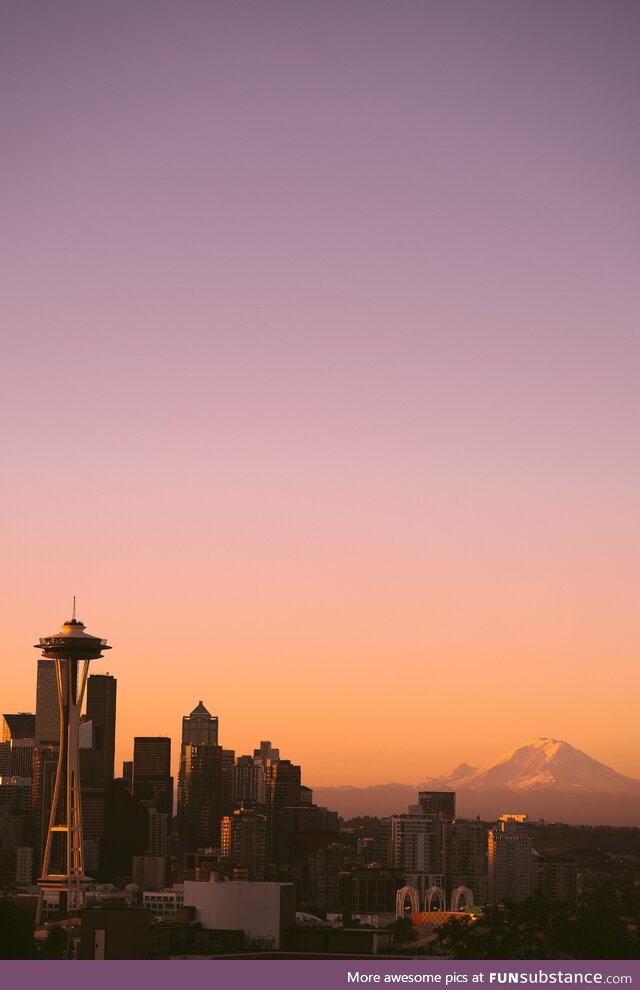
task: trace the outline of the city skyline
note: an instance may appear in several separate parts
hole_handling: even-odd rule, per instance
[[[34,637],[58,624],[75,594],[88,627],[103,630],[114,649],[103,669],[118,678],[116,767],[133,757],[133,736],[170,735],[176,776],[182,718],[200,699],[219,720],[221,742],[243,754],[267,738],[302,765],[309,786],[423,781],[473,756],[481,764],[531,737],[559,737],[629,777],[640,777],[633,727],[640,688],[638,588],[640,476],[637,453],[640,355],[637,315],[640,12],[634,3],[508,4],[353,3],[217,5],[87,4],[6,4],[0,36],[0,95],[4,141],[2,292],[3,566],[0,588],[2,712],[35,711]]]
[[[474,786],[474,781],[496,778],[485,790],[505,788],[513,790],[515,794],[534,786],[548,759],[549,773],[561,773],[554,785],[558,794],[569,793],[577,788],[586,794],[599,791],[617,793],[624,789],[626,781],[640,785],[640,780],[632,774],[625,775],[580,751],[565,741],[547,737],[537,737],[526,741],[520,739],[515,747],[501,754],[492,753],[494,760],[491,764],[478,761],[473,765],[465,762],[440,774],[427,775],[419,781],[395,781],[406,786],[444,786],[453,792],[461,786]],[[226,744],[224,739],[218,740],[220,717],[210,712],[200,698],[191,713],[181,716],[181,731],[177,738],[166,732],[150,732],[143,736],[137,728],[132,738],[121,743],[124,759],[114,758],[117,729],[116,705],[117,677],[108,671],[89,675],[83,719],[93,724],[92,731],[110,776],[126,776],[124,764],[134,765],[136,746],[146,739],[149,743],[166,741],[173,750],[170,766],[173,793],[179,804],[178,791],[173,786],[180,778],[185,741],[191,742],[190,733],[194,731],[193,741],[207,741],[218,749],[244,760],[254,747],[257,737],[246,747]],[[38,658],[36,687],[37,703],[32,713],[22,710],[3,714],[19,723],[28,719],[33,721],[36,746],[42,731],[57,745],[58,732],[52,732],[58,713],[51,691],[48,662]],[[331,792],[333,781],[326,785],[317,781],[313,786]],[[369,786],[384,785],[392,781],[371,780]],[[265,742],[264,733],[260,738],[260,745],[271,747],[271,739]],[[552,772],[551,767],[556,756],[559,762]],[[367,784],[355,784],[355,788],[366,789]],[[273,753],[279,758],[279,747]],[[192,721],[196,729],[189,729]]]

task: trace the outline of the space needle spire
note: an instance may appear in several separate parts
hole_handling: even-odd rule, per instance
[[[104,650],[110,649],[105,640],[86,633],[84,624],[76,619],[76,604],[74,595],[72,618],[64,623],[59,633],[52,636],[41,638],[34,648],[41,650],[43,658],[55,664],[60,720],[60,749],[41,875],[37,882],[39,889],[36,925],[40,920],[45,892],[58,891],[60,898],[60,915],[69,917],[83,905],[83,885],[88,882],[84,874],[84,861],[79,769],[79,725],[90,660],[100,659]]]

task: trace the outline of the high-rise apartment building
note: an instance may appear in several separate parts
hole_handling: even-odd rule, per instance
[[[267,821],[265,816],[252,809],[239,808],[233,811],[232,815],[223,817],[221,829],[221,846],[222,854],[237,869],[246,870],[247,880],[260,881],[264,878],[266,862],[266,841]]]
[[[352,853],[348,847],[338,842],[334,842],[310,853],[308,860],[308,895],[311,900],[321,904],[326,909],[335,911],[340,910],[343,906],[352,911],[351,896],[351,884],[348,889],[349,897],[347,903],[340,902],[339,891],[341,876],[351,864]]]
[[[33,849],[29,847],[20,847],[6,848],[0,847],[0,887],[6,887],[12,885],[31,884],[33,872]]]
[[[389,866],[404,870],[408,873],[443,874],[442,853],[442,823],[436,815],[424,815],[418,806],[411,806],[408,814],[396,815],[390,817],[390,849]]]
[[[490,903],[494,904],[506,901],[520,902],[526,900],[532,892],[532,839],[527,827],[527,815],[502,815],[495,827],[488,831],[488,898]]]
[[[555,859],[551,857],[542,857],[536,854],[532,859],[533,875],[533,888],[546,902],[565,902],[576,905],[578,895],[577,882],[577,875],[578,867],[575,861],[563,859]]]
[[[487,859],[488,827],[486,823],[476,820],[467,820],[459,819],[444,825],[444,870],[446,878],[447,893],[450,897],[453,890],[461,886],[466,887],[472,891],[474,896],[474,904],[485,904],[488,898],[487,877]]]
[[[248,804],[265,805],[265,769],[262,763],[247,755],[236,757],[232,770],[232,805]]]

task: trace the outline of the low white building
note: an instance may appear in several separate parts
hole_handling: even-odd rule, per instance
[[[143,892],[143,907],[150,910],[154,916],[164,921],[176,920],[178,910],[184,906],[184,888],[183,884],[176,884],[170,889],[147,891]]]
[[[276,883],[240,881],[212,882],[184,881],[184,905],[196,908],[196,919],[205,929],[242,930],[248,942],[279,950],[284,929],[296,924],[294,884],[288,883]]]

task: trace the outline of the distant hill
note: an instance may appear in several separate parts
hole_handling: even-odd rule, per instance
[[[405,812],[408,805],[417,803],[418,785],[391,783],[360,788],[352,786],[322,787],[313,788],[314,803],[335,810],[344,818],[367,816],[385,816]]]
[[[563,741],[540,737],[519,746],[493,763],[481,768],[461,764],[449,774],[414,785],[388,784],[364,788],[348,787],[314,788],[315,802],[337,810],[344,817],[371,815],[382,816],[406,811],[408,805],[417,803],[418,790],[456,790],[459,817],[480,817],[490,821],[505,812],[524,812],[534,819],[542,818],[580,824],[640,825],[640,780],[624,776]]]

